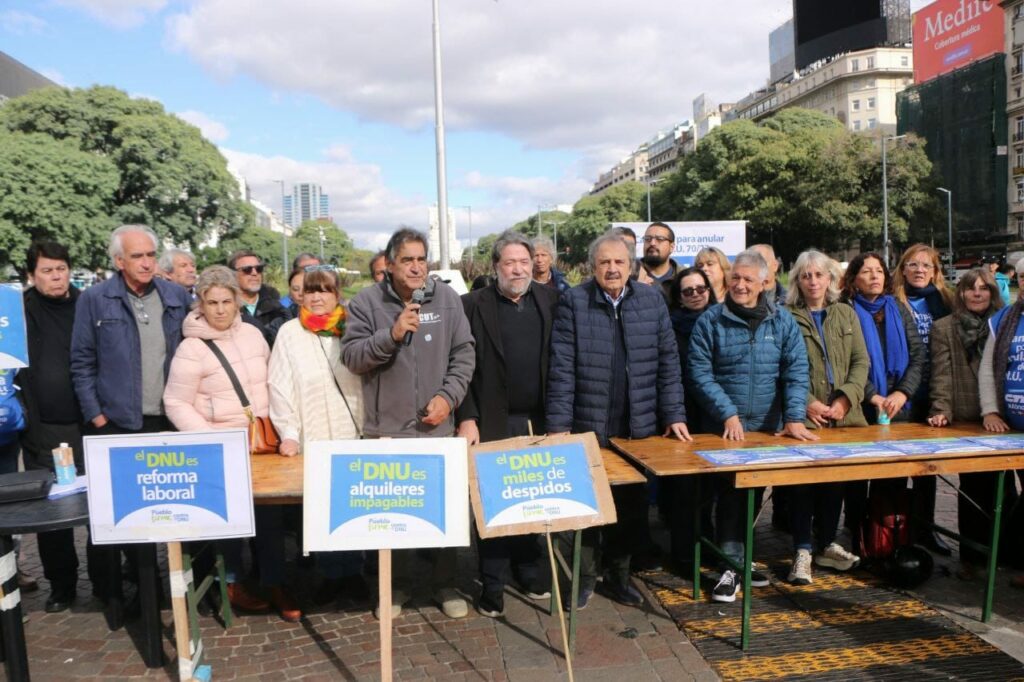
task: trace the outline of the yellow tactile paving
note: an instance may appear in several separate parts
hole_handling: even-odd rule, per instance
[[[811,652],[793,652],[777,656],[748,656],[738,660],[716,662],[716,666],[724,680],[768,680],[819,673],[834,673],[841,670],[853,670],[886,665],[904,665],[945,658],[989,654],[994,648],[982,640],[969,634],[947,637],[911,639],[890,643],[884,642],[858,647],[822,650]]]

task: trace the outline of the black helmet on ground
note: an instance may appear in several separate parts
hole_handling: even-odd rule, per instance
[[[896,549],[892,557],[886,562],[887,572],[892,583],[898,587],[905,589],[911,589],[925,582],[932,574],[934,567],[934,560],[931,554],[921,546],[915,545],[909,545]]]

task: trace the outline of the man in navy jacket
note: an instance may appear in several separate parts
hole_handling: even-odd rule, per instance
[[[624,240],[615,233],[598,238],[590,247],[590,262],[594,275],[593,279],[564,293],[559,303],[553,327],[547,398],[547,426],[550,434],[594,432],[603,447],[611,437],[642,438],[660,433],[688,441],[678,350],[664,298],[658,289],[630,281],[633,256]],[[647,506],[643,487],[627,486],[613,490],[619,523],[602,529],[606,577],[602,584],[604,593],[622,604],[642,605],[642,597],[629,582],[629,563],[638,537],[643,537]],[[584,606],[597,578],[589,552],[594,549],[596,528],[584,532],[588,553],[578,606]]]

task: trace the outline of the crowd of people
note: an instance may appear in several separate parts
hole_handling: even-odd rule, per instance
[[[400,228],[368,265],[373,283],[345,301],[336,268],[307,253],[295,258],[284,297],[264,282],[264,262],[246,249],[198,273],[191,253],[173,248],[160,252],[158,236],[145,225],[121,225],[109,237],[114,276],[80,293],[70,285],[71,258],[65,246],[48,240],[31,245],[25,263],[31,282],[24,295],[31,366],[17,375],[28,418],[19,442],[26,468],[53,468],[51,449],[68,442],[82,471],[82,436],[244,428],[255,417],[269,417],[280,437],[279,456],[295,456],[314,440],[463,436],[471,445],[525,434],[594,433],[603,446],[613,437],[689,439],[699,432],[738,442],[757,430],[801,440],[818,440],[817,430],[910,420],[938,427],[977,421],[990,431],[1024,430],[1024,301],[1012,304],[988,266],[967,272],[953,289],[944,280],[937,251],[920,243],[908,248],[891,274],[879,253],[860,253],[846,268],[814,249],[798,255],[783,288],[773,248],[756,244],[730,259],[716,247],[704,248],[687,268],[670,258],[677,240],[670,225],[653,222],[639,240],[629,228],[615,228],[589,245],[590,278],[575,287],[558,271],[552,242],[507,231],[492,246],[493,278],[464,296],[429,275],[427,236]],[[858,566],[857,541],[870,484],[878,492],[907,487],[899,481],[798,485],[774,491],[775,522],[793,535],[792,584],[812,583],[815,565],[842,572]],[[617,523],[584,531],[578,608],[585,608],[596,591],[625,605],[641,605],[644,598],[631,582],[632,570],[661,560],[648,521],[651,495],[642,485],[613,488]],[[244,611],[276,610],[287,622],[301,619],[303,610],[286,585],[286,536],[301,529],[293,509],[260,504],[247,572],[243,541],[221,541],[231,605]],[[485,616],[500,616],[509,584],[531,600],[549,598],[551,587],[544,547],[535,535],[477,540],[480,585],[475,607]],[[422,581],[448,618],[464,617],[469,606],[457,586],[456,549],[396,552],[392,604],[376,605],[398,616]],[[685,575],[693,570],[693,479],[677,477],[657,482],[657,505],[671,532],[666,562]],[[372,555],[334,551],[314,557],[319,578],[313,601],[327,605],[343,596],[368,601]],[[78,559],[71,530],[39,534],[40,559],[51,590],[46,611],[65,611],[76,598]],[[743,558],[743,496],[722,476],[701,513],[700,527],[737,563]],[[961,485],[975,503],[960,504],[960,533],[984,542],[996,474],[964,474]],[[922,543],[937,553],[951,551],[931,530],[935,504],[934,477],[913,479],[914,514]],[[87,544],[88,569],[95,596],[106,599],[112,570],[120,577],[120,557]],[[711,595],[715,601],[734,602],[738,588],[736,571],[724,561]],[[962,574],[970,578],[981,558],[966,548],[961,551]],[[126,550],[129,572],[153,546],[137,545]],[[853,541],[848,549],[838,541],[843,510]],[[768,585],[766,572],[754,570],[752,585]],[[1,452],[7,465],[19,448]]]

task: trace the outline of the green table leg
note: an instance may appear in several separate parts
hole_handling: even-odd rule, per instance
[[[989,548],[987,580],[982,613],[982,622],[987,622],[991,619],[994,593],[997,562],[1001,528],[1002,509],[1004,497],[1004,487],[1005,471],[1000,471],[997,476],[991,536],[991,543]]]
[[[702,543],[701,512],[702,508],[701,493],[701,476],[697,474],[694,478],[693,520],[692,518],[693,530],[693,599],[696,602],[701,599],[701,547]]]
[[[744,549],[743,583],[742,625],[741,636],[741,650],[746,651],[749,646],[749,631],[752,591],[750,586],[752,569],[753,553],[754,492],[754,488],[748,488],[747,493],[745,542]]]

